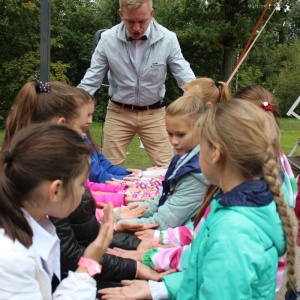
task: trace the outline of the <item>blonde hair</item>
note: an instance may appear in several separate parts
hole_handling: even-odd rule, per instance
[[[123,11],[124,7],[131,9],[137,9],[143,5],[145,3],[147,3],[150,11],[152,8],[152,0],[119,0],[119,5],[121,10]]]
[[[214,105],[220,102],[230,100],[231,94],[228,86],[225,82],[221,81],[216,82],[210,78],[204,77],[199,77],[187,83],[183,87],[185,91],[183,95],[192,95],[197,96],[202,99],[205,103],[210,102]]]
[[[187,122],[193,127],[197,125],[197,122],[200,116],[204,113],[207,108],[206,104],[199,98],[195,96],[191,95],[184,95],[173,102],[167,107],[166,112],[166,116],[173,116],[171,117],[178,116],[182,116],[186,117]]]
[[[224,158],[224,164],[226,160],[232,165],[237,172],[247,179],[251,179],[255,177],[263,177],[272,193],[282,223],[286,241],[287,255],[287,277],[288,275],[287,289],[295,291],[296,280],[295,271],[295,244],[292,224],[283,195],[279,178],[278,159],[279,161],[279,144],[280,130],[275,124],[275,120],[273,116],[267,114],[258,106],[249,102],[237,99],[233,101],[229,101],[217,104],[216,106],[209,109],[200,119],[201,137],[207,140],[209,144],[213,145],[219,149]]]

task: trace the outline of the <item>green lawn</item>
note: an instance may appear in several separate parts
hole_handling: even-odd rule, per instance
[[[279,120],[281,128],[281,146],[284,152],[288,155],[300,137],[300,120],[293,118],[280,118]],[[126,156],[125,166],[135,168],[144,168],[150,166],[150,160],[147,155],[145,150],[140,148],[140,144],[139,140],[136,135],[129,146],[127,157]],[[96,142],[100,145],[101,137],[101,124],[97,123],[93,123],[91,131]]]
[[[281,127],[281,146],[284,152],[288,155],[300,137],[300,121],[294,118],[280,118],[279,120]],[[126,167],[135,168],[139,168],[143,169],[150,166],[150,161],[144,149],[140,147],[140,141],[136,135],[129,146],[125,164]],[[97,144],[101,144],[102,127],[100,123],[93,123],[91,130],[93,136]],[[3,131],[0,131],[0,144],[2,144],[4,133]]]

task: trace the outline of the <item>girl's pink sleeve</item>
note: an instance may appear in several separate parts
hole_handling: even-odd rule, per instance
[[[161,239],[161,244],[166,245],[172,245],[178,247],[190,244],[192,239],[193,233],[193,224],[191,223],[190,225],[175,227],[177,228],[168,228],[167,230],[161,231],[160,235]]]
[[[112,193],[110,194],[92,194],[94,199],[96,202],[105,203],[112,203],[114,207],[118,207],[126,205],[125,199],[125,195],[124,194],[120,194]]]
[[[175,269],[178,271],[183,271],[187,266],[189,261],[191,250],[192,241],[197,235],[201,227],[210,211],[210,206],[208,206],[203,216],[198,224],[193,231],[194,225],[192,222],[185,226],[181,226],[174,229],[169,229],[161,232],[161,243],[163,244],[176,245],[176,248],[155,248],[145,253],[142,260],[143,264],[144,264],[158,271],[162,271],[166,270]]]
[[[108,192],[117,193],[117,192],[125,190],[128,187],[124,184],[118,185],[107,184],[103,183],[99,183],[91,182],[88,178],[85,183],[86,187],[91,191],[95,191]]]
[[[172,269],[176,269],[178,271],[183,271],[187,267],[189,260],[191,249],[191,244],[178,248],[155,248],[145,253],[142,260],[142,263],[160,272]]]
[[[279,258],[278,259],[278,267],[276,277],[276,292],[280,290],[282,283],[282,282],[284,278],[284,274],[286,266],[286,258],[287,257],[283,256]]]

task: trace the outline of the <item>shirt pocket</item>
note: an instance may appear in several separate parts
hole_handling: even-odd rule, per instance
[[[153,62],[151,66],[151,71],[152,75],[156,82],[157,81],[163,80],[165,79],[166,69],[166,64],[162,62]]]

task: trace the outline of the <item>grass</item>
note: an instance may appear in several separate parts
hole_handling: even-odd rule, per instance
[[[295,145],[300,137],[300,120],[293,118],[279,118],[281,129],[281,147],[287,156]],[[131,168],[139,168],[143,169],[151,165],[150,160],[144,148],[140,148],[140,142],[138,136],[136,135],[130,144],[127,153],[127,155],[124,166]],[[91,128],[91,132],[96,142],[100,147],[101,143],[102,129],[102,124],[94,122]],[[0,146],[2,143],[4,135],[4,131],[0,131]]]
[[[281,138],[280,143],[281,147],[286,155],[288,155],[295,145],[300,137],[300,120],[293,118],[279,118],[279,121],[281,129]]]
[[[128,148],[126,158],[124,165],[125,166],[129,168],[135,168],[144,169],[152,165],[149,158],[145,150],[146,149],[140,148],[140,141],[137,135],[135,135]],[[92,125],[90,130],[95,141],[99,146],[101,146],[102,124],[94,122]]]

